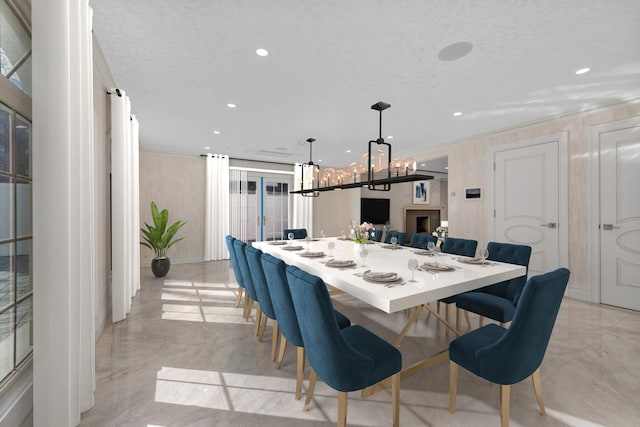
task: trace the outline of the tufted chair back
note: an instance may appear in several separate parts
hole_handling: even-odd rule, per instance
[[[426,249],[429,242],[437,243],[437,237],[427,233],[413,233],[409,246],[416,248],[422,249]]]
[[[532,249],[530,246],[505,243],[489,242],[487,248],[489,253],[488,260],[492,260],[496,261],[525,266],[528,274],[528,267]],[[482,292],[492,294],[509,300],[516,306],[521,293],[527,279],[527,275],[517,278],[491,285],[481,289]]]
[[[463,239],[459,238],[447,237],[444,242],[442,248],[442,252],[452,254],[463,256],[474,257],[476,253],[477,244],[477,240]]]
[[[396,236],[398,240],[397,243],[399,245],[404,245],[406,242],[406,234],[405,232],[395,231],[387,231],[384,244],[385,243],[390,243],[391,236],[392,237]]]

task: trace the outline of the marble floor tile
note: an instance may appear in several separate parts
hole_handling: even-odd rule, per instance
[[[133,301],[132,310],[125,320],[105,327],[96,344],[96,387],[94,407],[82,415],[81,426],[248,426],[309,427],[334,425],[337,417],[337,393],[322,382],[318,382],[309,411],[302,412],[307,383],[303,388],[302,400],[295,401],[296,350],[288,347],[281,369],[277,369],[270,359],[272,326],[270,320],[260,343],[254,334],[255,308],[249,322],[241,317],[242,308],[235,308],[238,288],[227,261],[173,265],[167,278],[154,278],[148,268],[142,269],[142,286]],[[565,298],[541,369],[542,389],[548,416],[540,416],[531,381],[526,380],[511,387],[511,426],[636,426],[640,417],[640,406],[636,403],[640,386],[640,313]],[[456,414],[448,412],[449,364],[444,362],[401,382],[401,426],[499,426],[499,388],[461,369],[459,376]],[[446,348],[453,335],[425,311],[400,345],[404,367]],[[333,297],[335,308],[388,341],[392,341],[408,320],[405,313],[386,314],[344,294]],[[365,399],[357,392],[349,393],[348,424],[354,426],[387,426],[391,424],[391,396],[386,389]],[[472,327],[477,328],[478,318],[471,314]]]

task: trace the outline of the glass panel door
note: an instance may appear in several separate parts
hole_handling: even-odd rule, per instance
[[[261,173],[249,172],[247,179],[247,185],[249,196],[247,207],[247,241],[281,240],[283,229],[288,228],[291,209],[289,194],[289,189],[292,184],[292,175],[285,175]]]

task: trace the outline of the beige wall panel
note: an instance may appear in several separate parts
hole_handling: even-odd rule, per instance
[[[568,132],[569,138],[568,147],[569,247],[569,267],[572,273],[570,284],[571,288],[588,288],[588,221],[588,133],[591,126],[640,115],[640,100],[587,112],[558,118],[523,127],[470,139],[414,155],[419,158],[433,158],[448,156],[449,173],[448,178],[448,214],[450,235],[476,239],[482,244],[487,241],[487,209],[486,203],[487,179],[487,149],[493,146],[525,140],[541,136],[562,132]],[[464,188],[482,187],[483,194],[481,200],[464,200]]]
[[[186,238],[170,248],[167,254],[173,263],[202,261],[204,252],[205,175],[205,159],[200,157],[186,156],[140,151],[140,223],[143,228],[145,222],[151,222],[150,202],[154,200],[160,209],[166,208],[169,212],[169,223],[171,224],[178,220],[188,221],[180,230],[176,236]],[[146,267],[150,265],[150,261],[153,257],[153,252],[145,247],[141,246],[141,266]]]

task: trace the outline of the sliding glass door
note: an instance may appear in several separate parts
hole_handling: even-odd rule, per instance
[[[247,242],[277,240],[282,238],[283,229],[288,228],[291,211],[291,205],[289,193],[292,183],[292,175],[259,172],[232,170],[231,177],[231,235]]]

